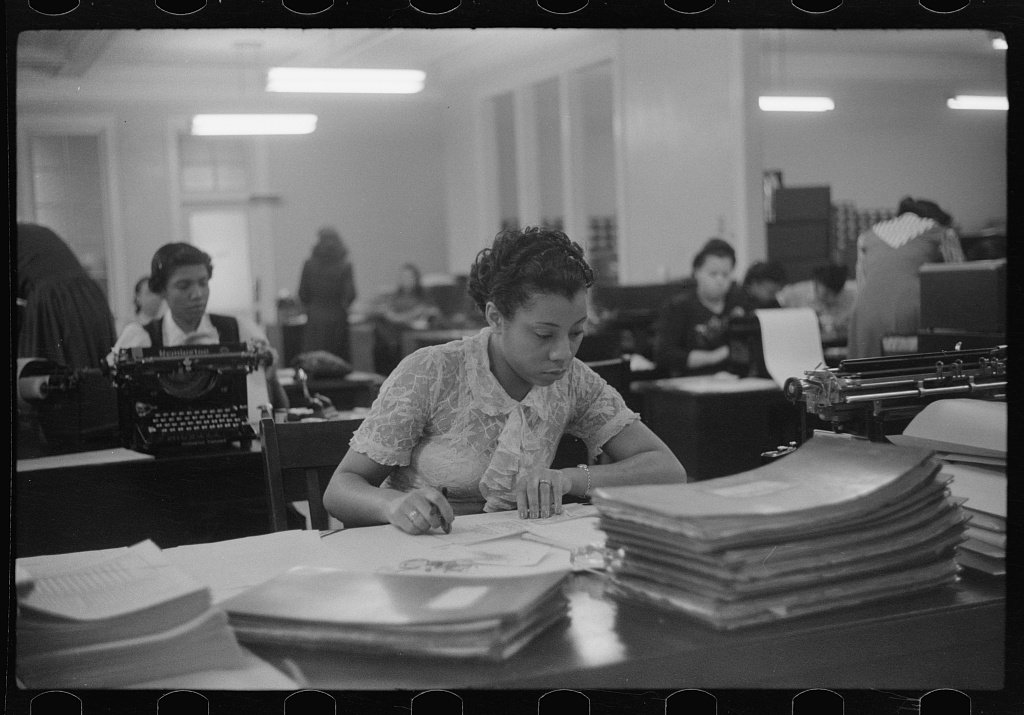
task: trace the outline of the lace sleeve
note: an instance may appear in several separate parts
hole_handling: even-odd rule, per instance
[[[640,418],[638,414],[629,409],[621,395],[593,370],[581,362],[577,362],[571,375],[570,394],[573,404],[566,431],[580,438],[586,443],[589,456],[593,458],[600,454],[604,445],[625,427]]]
[[[412,449],[419,443],[431,411],[431,405],[435,400],[435,391],[440,383],[440,366],[427,349],[413,354],[401,362],[381,386],[380,392],[369,413],[354,435],[350,447],[383,465],[409,465]]]

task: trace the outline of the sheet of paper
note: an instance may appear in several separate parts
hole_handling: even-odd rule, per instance
[[[1006,402],[963,398],[946,398],[927,404],[912,420],[901,435],[893,435],[888,439],[895,444],[924,446],[938,451],[968,454],[1005,459],[1007,451],[1008,417]]]
[[[765,365],[768,372],[779,387],[783,387],[788,378],[803,378],[806,371],[821,368],[825,364],[818,321],[815,312],[809,308],[786,308],[782,309],[760,309],[755,311],[760,325]]]
[[[767,378],[749,377],[742,378],[730,373],[721,373],[713,375],[693,376],[661,379],[653,382],[654,386],[694,394],[710,394],[756,392],[780,389],[775,381]]]
[[[105,449],[42,457],[17,461],[16,469],[18,473],[47,469],[74,467],[89,465],[153,460],[155,456],[124,448]]]
[[[202,584],[171,564],[153,542],[147,540],[103,560],[63,572],[52,572],[44,576],[32,572],[33,588],[21,601],[21,606],[72,619],[89,620],[108,618],[136,611],[201,588]]]
[[[317,530],[290,530],[255,536],[203,544],[179,546],[163,551],[167,560],[209,587],[215,604],[245,589],[268,580],[294,566],[302,564],[319,553],[321,538]]]
[[[262,415],[260,410],[265,406],[270,408],[271,414],[273,411],[266,381],[266,372],[262,366],[246,374],[248,416],[249,422],[257,428]]]
[[[566,504],[561,515],[554,515],[545,519],[520,519],[514,511],[491,514],[471,515],[459,517],[453,522],[451,534],[435,534],[433,537],[449,544],[473,544],[510,536],[517,536],[528,531],[541,531],[552,525],[558,524],[598,514],[595,506],[579,504]]]

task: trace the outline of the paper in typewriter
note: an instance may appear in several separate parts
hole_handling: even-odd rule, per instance
[[[781,387],[792,377],[803,378],[805,371],[821,368],[825,364],[817,315],[809,308],[788,308],[784,309],[760,309],[755,311],[760,325],[765,366],[774,381]]]

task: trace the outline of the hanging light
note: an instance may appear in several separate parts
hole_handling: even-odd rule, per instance
[[[947,100],[947,106],[952,109],[979,110],[1008,110],[1008,100],[1006,96],[990,95],[957,95]]]
[[[759,108],[763,111],[794,112],[822,112],[834,110],[835,106],[832,98],[817,96],[760,96],[758,100]]]
[[[317,115],[313,114],[197,114],[192,118],[191,135],[211,136],[238,135],[296,135],[312,133],[316,129]]]
[[[351,93],[375,93],[408,94],[421,92],[424,86],[425,73],[419,70],[399,69],[308,68],[293,67],[272,67],[267,72],[266,92]]]

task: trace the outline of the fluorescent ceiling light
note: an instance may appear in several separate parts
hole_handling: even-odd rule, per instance
[[[419,70],[391,69],[311,68],[289,67],[273,67],[268,70],[266,92],[363,93],[387,93],[408,94],[420,92],[424,87],[425,73]]]
[[[987,110],[1008,110],[1008,99],[1004,96],[959,95],[947,100],[947,107],[954,109]]]
[[[314,114],[198,114],[193,117],[191,134],[196,135],[264,135],[309,134],[315,130],[318,116]]]
[[[993,37],[991,44],[993,49],[998,50],[1008,50],[1008,45],[1007,40],[1003,37]]]
[[[833,110],[835,106],[833,100],[827,97],[787,96],[761,96],[758,100],[759,108],[763,111],[812,112],[821,112]]]

